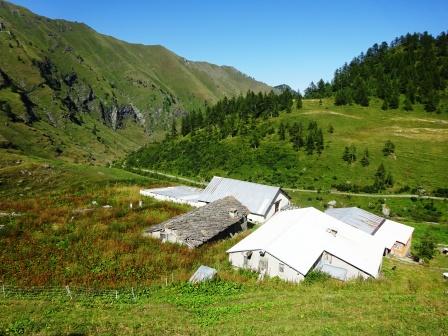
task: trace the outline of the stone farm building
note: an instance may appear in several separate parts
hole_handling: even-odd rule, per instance
[[[353,207],[348,208],[334,208],[326,210],[325,213],[372,236],[382,242],[385,250],[385,254],[389,254],[400,257],[405,257],[409,254],[411,245],[414,228],[376,215],[359,208]]]
[[[356,278],[376,278],[380,271],[384,249],[383,244],[366,233],[342,222],[314,208],[308,208],[283,211],[269,220],[262,226],[227,251],[231,264],[236,267],[253,270],[259,272],[261,276],[277,276],[285,281],[299,282],[311,271],[318,270],[329,274],[336,279],[346,280]]]
[[[229,237],[243,230],[247,229],[247,217],[250,211],[233,197],[228,196],[196,209],[188,213],[173,218],[145,230],[144,235],[156,238],[166,242],[178,243],[193,248],[197,247],[205,243]]]
[[[165,200],[189,205],[199,207],[228,196],[232,196],[249,209],[250,213],[248,216],[248,220],[253,223],[262,223],[284,208],[290,205],[290,198],[280,187],[276,187],[233,179],[214,176],[205,189],[200,189],[182,186],[152,189],[146,189],[139,191],[143,195],[153,197],[160,200]]]

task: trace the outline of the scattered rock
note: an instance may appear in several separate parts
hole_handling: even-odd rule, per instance
[[[103,205],[105,206],[101,206],[106,209],[110,209],[113,207],[110,205]]]
[[[73,213],[76,214],[83,214],[88,213],[94,211],[94,209],[92,208],[79,208],[81,209],[77,209],[73,210]]]
[[[332,208],[336,206],[337,202],[336,200],[332,200],[327,203],[327,204],[329,208]]]
[[[385,217],[389,217],[390,213],[390,208],[385,204],[383,204],[382,207],[382,212]]]
[[[191,283],[199,283],[207,281],[209,281],[215,278],[217,273],[217,270],[213,268],[207,266],[201,265],[188,281]]]
[[[97,200],[96,202],[95,200],[91,202],[93,206],[94,205],[98,205]]]

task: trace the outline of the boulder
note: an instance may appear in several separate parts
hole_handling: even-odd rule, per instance
[[[188,281],[191,283],[199,283],[211,280],[215,278],[217,273],[217,270],[213,268],[203,265],[201,265]]]

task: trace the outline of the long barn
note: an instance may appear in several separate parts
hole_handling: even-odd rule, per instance
[[[383,244],[364,232],[342,222],[312,207],[300,209],[282,211],[267,222],[253,233],[228,250],[229,260],[233,266],[259,272],[261,276],[277,276],[285,281],[300,282],[310,271],[317,270],[330,274],[334,278],[345,280],[356,278],[376,278],[380,271],[384,249]]]

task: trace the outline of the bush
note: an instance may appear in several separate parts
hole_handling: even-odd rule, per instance
[[[329,278],[330,280],[330,275],[326,273],[317,270],[313,270],[307,274],[303,282],[305,283],[303,284],[313,284],[315,283],[327,281]]]
[[[430,235],[425,235],[420,242],[416,245],[415,250],[414,256],[427,262],[433,258],[435,254],[436,250],[436,243],[434,237]]]

